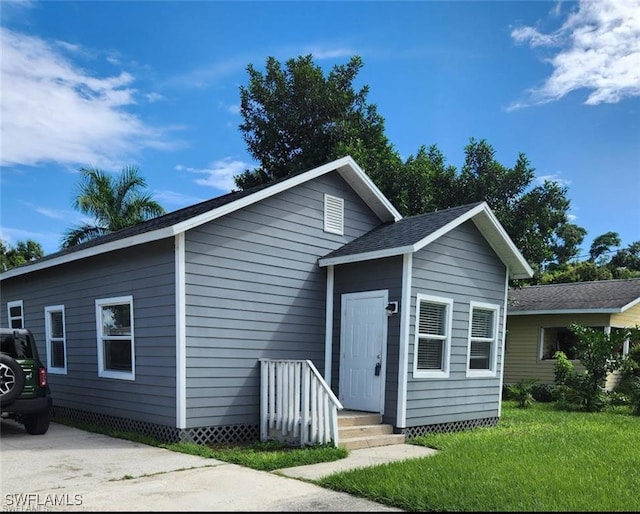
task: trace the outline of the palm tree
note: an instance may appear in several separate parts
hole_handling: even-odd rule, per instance
[[[84,214],[94,218],[95,224],[84,224],[68,230],[65,234],[62,241],[62,248],[68,248],[91,240],[114,231],[134,225],[165,213],[164,208],[151,198],[150,194],[141,191],[146,185],[146,180],[139,175],[138,167],[128,166],[123,168],[119,176],[114,178],[97,168],[85,168],[79,169],[82,177],[74,203],[74,207]]]

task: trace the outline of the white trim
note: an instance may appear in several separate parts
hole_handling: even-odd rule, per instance
[[[509,270],[507,266],[505,277],[505,285],[504,283],[505,290],[503,307],[502,333],[501,354],[501,358],[499,380],[499,390],[498,417],[501,417],[502,405],[502,392],[504,380],[504,373],[506,357],[506,347],[507,327],[506,329],[507,321],[506,306],[508,301],[509,285]]]
[[[478,378],[489,377],[494,378],[497,373],[497,351],[499,342],[498,333],[498,324],[500,312],[500,305],[481,302],[471,301],[469,307],[467,350],[466,377]],[[489,369],[484,370],[470,369],[470,360],[472,333],[473,309],[478,309],[494,311],[493,322],[493,337],[491,340],[492,345],[490,358]]]
[[[5,279],[77,260],[136,245],[170,237],[209,222],[301,184],[333,171],[337,171],[369,206],[383,222],[396,221],[403,217],[350,156],[346,156],[290,178],[227,204],[194,217],[164,228],[140,234],[66,254],[53,258],[14,268],[0,274],[0,281]]]
[[[330,387],[332,375],[332,366],[333,334],[333,314],[334,304],[333,300],[334,288],[334,267],[330,265],[327,269],[326,300],[325,321],[325,368],[324,379]]]
[[[24,309],[23,300],[17,300],[15,301],[7,302],[7,314],[8,318],[7,319],[9,328],[25,328]],[[20,306],[20,314],[19,318],[11,316],[11,308]],[[12,327],[12,319],[21,319],[21,327]]]
[[[0,275],[0,280],[6,279],[55,266],[114,251],[174,236],[173,227],[166,227],[164,228],[113,241],[53,258],[42,261],[37,261],[32,264],[22,266],[8,270]]]
[[[98,376],[102,378],[108,378],[135,381],[135,362],[134,317],[133,295],[126,296],[96,299],[95,301],[97,346],[98,368]],[[126,337],[118,336],[109,336],[114,339],[130,340],[131,360],[131,372],[110,370],[104,368],[104,357],[102,340],[103,340],[102,308],[105,306],[116,305],[121,305],[124,304],[129,304],[130,310],[130,335]]]
[[[483,203],[469,210],[442,227],[434,232],[433,232],[415,244],[415,251],[418,251],[439,238],[462,224],[487,209],[487,203]]]
[[[56,374],[67,375],[67,353],[66,330],[65,308],[64,305],[54,305],[52,306],[45,306],[44,310],[45,316],[45,342],[47,357],[47,372],[51,374]],[[64,367],[54,367],[52,363],[52,338],[51,313],[62,312],[62,328],[63,334],[62,338]]]
[[[345,264],[377,259],[406,254],[415,252],[414,244],[401,247],[398,247],[363,253],[341,256],[330,258],[321,258],[318,262],[320,267],[331,265]]]
[[[400,312],[399,361],[398,384],[397,428],[406,428],[407,392],[408,384],[408,367],[411,302],[412,272],[412,253],[405,253],[403,257],[402,284],[402,296]]]
[[[413,367],[413,378],[430,379],[442,379],[449,378],[452,330],[453,308],[453,299],[449,298],[429,295],[418,293],[416,296],[415,313],[414,336]],[[421,302],[442,305],[446,306],[445,332],[443,340],[443,362],[440,370],[424,370],[418,368],[418,351],[420,335],[419,328],[420,306]]]
[[[619,312],[623,312],[640,303],[640,297],[638,297],[638,298],[621,307]]]
[[[508,234],[486,202],[481,203],[483,208],[480,216],[474,216],[473,221],[476,226],[486,239],[492,248],[508,267],[511,274],[510,277],[514,279],[527,279],[532,277],[534,273],[532,269],[513,241]],[[513,262],[508,262],[503,250],[499,246],[504,243],[505,249],[514,259]],[[497,232],[498,238],[494,237],[487,229]],[[513,268],[516,265],[522,269],[516,272]],[[489,227],[483,222],[489,221]],[[486,215],[486,220],[483,218],[482,214]]]
[[[187,388],[186,383],[186,278],[185,255],[185,233],[180,233],[175,236],[175,289],[176,347],[176,428],[182,429],[186,428],[186,392]]]
[[[333,265],[357,262],[416,252],[428,245],[468,220],[472,220],[478,229],[494,251],[510,271],[516,266],[518,271],[514,271],[510,278],[529,278],[533,277],[533,271],[490,209],[488,203],[484,202],[464,213],[439,229],[413,244],[400,247],[391,248],[375,251],[321,259],[319,261],[319,266]]]
[[[622,312],[622,310],[618,308],[613,309],[611,308],[603,308],[601,309],[578,309],[536,310],[527,310],[511,312],[508,312],[508,316],[540,315],[581,314],[613,314]]]

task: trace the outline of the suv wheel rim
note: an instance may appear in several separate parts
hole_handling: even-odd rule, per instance
[[[0,364],[0,394],[5,394],[12,390],[16,383],[16,378],[14,373],[12,369],[8,366],[4,364]]]

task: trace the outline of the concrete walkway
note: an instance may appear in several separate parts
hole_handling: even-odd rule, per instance
[[[75,511],[287,511],[312,512],[401,511],[380,504],[323,488],[307,482],[333,472],[395,460],[431,455],[434,451],[408,444],[351,451],[350,457],[335,462],[290,468],[268,473],[216,460],[174,452],[164,449],[93,433],[54,423],[45,436],[26,435],[22,426],[7,420],[2,420],[0,434],[2,511]]]

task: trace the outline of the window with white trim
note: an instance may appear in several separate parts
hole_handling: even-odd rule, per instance
[[[48,372],[52,374],[67,374],[66,343],[65,314],[63,305],[57,306],[49,306],[45,307],[45,333],[47,353],[47,364]]]
[[[8,316],[8,324],[9,328],[24,328],[23,303],[22,299],[17,301],[7,302]]]
[[[498,343],[498,324],[499,306],[490,304],[471,302],[470,309],[470,315],[469,338],[467,371],[467,376],[494,376],[496,372],[497,349]]]
[[[344,233],[344,199],[326,194],[324,196],[324,231],[341,235]]]
[[[135,380],[135,356],[134,333],[133,302],[133,296],[120,297],[96,300],[97,349],[98,353],[98,376],[106,378],[113,378],[131,380]]]
[[[416,298],[416,311],[414,365],[413,374],[415,378],[448,378],[449,372],[450,350],[453,300],[440,297],[418,294]]]

